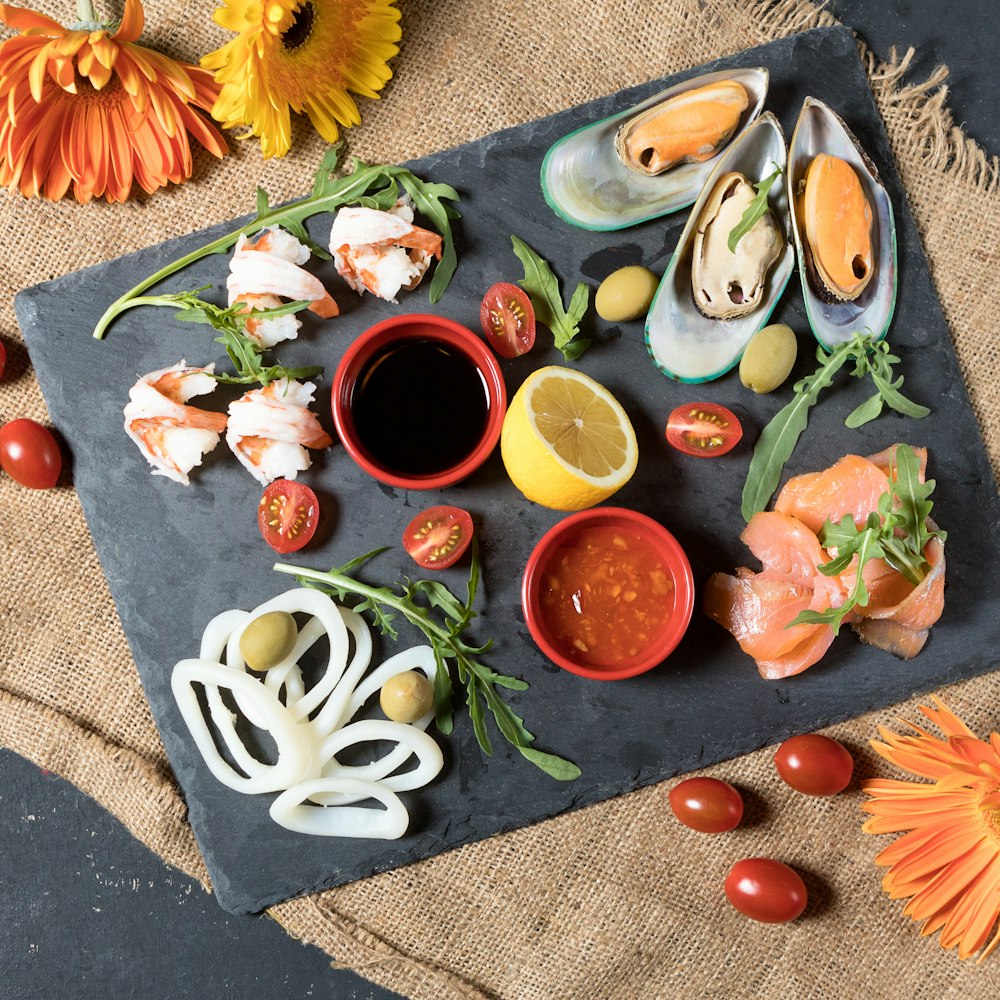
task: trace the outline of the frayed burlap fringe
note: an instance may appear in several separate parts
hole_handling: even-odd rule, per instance
[[[274,907],[269,913],[291,936],[322,948],[341,966],[419,1000],[621,1000],[681,997],[839,998],[848,995],[974,998],[1000,995],[1000,965],[991,962],[976,970],[924,940],[881,894],[872,860],[876,842],[861,835],[857,787],[836,801],[804,800],[778,781],[766,751],[711,769],[746,792],[748,821],[726,840],[685,835],[670,818],[660,785],[403,869]],[[804,0],[588,0],[538,6],[501,0],[403,0],[405,41],[381,103],[363,103],[364,129],[350,135],[351,151],[370,160],[407,160],[608,92],[790,34],[838,23],[829,11]],[[168,862],[207,885],[207,877],[71,487],[29,496],[2,477],[0,533],[0,743],[78,784]],[[912,52],[881,65],[860,45],[994,463],[1000,469],[1000,407],[990,396],[999,378],[996,321],[985,306],[999,262],[992,237],[999,224],[998,165],[951,123],[944,67],[917,84],[906,82]],[[276,202],[306,191],[323,144],[296,125],[296,146],[287,160],[262,162],[250,143],[217,165],[200,156],[192,182],[121,206],[26,203],[14,194],[0,199],[7,265],[0,297],[0,326],[11,358],[0,392],[2,414],[44,418],[44,406],[14,324],[10,301],[17,288],[242,213],[254,184],[263,183]],[[812,899],[809,918],[776,932],[734,916],[716,892],[733,857],[774,852],[805,872]],[[191,61],[220,43],[223,34],[209,21],[212,0],[182,0],[180,8],[147,8],[147,40]],[[953,688],[945,696],[979,733],[998,727],[996,681],[986,676]],[[860,778],[872,764],[863,747],[877,723],[916,715],[913,703],[832,730],[857,753]],[[960,261],[954,251],[956,231],[986,234]],[[17,526],[28,522],[48,525],[44,547],[33,547]],[[56,0],[36,4],[59,18]]]

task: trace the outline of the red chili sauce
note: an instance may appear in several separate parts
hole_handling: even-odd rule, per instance
[[[674,604],[674,579],[652,544],[633,528],[610,525],[586,527],[556,550],[545,569],[539,591],[540,615],[554,645],[568,658],[588,666],[613,667],[644,653],[661,635],[670,618]]]

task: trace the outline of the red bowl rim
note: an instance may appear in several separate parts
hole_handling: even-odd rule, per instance
[[[337,367],[333,380],[331,392],[333,421],[340,441],[353,460],[372,477],[391,486],[422,490],[441,488],[452,485],[466,478],[487,460],[499,440],[507,405],[507,392],[502,372],[495,357],[482,340],[468,328],[448,318],[432,314],[408,313],[387,318],[373,325],[358,336],[348,348]],[[350,400],[355,380],[365,364],[374,352],[387,344],[406,339],[437,339],[461,350],[484,375],[490,399],[489,411],[483,437],[473,451],[456,466],[425,476],[415,476],[396,473],[377,464],[365,450],[356,435],[350,412]]]
[[[694,582],[689,560],[676,538],[659,522],[637,511],[619,507],[599,507],[578,512],[564,518],[546,532],[535,546],[528,560],[522,579],[521,598],[524,617],[533,639],[546,657],[563,669],[583,677],[606,681],[624,679],[646,672],[663,662],[678,645],[690,624],[694,603]],[[643,533],[655,542],[674,578],[675,592],[674,613],[663,634],[645,654],[631,659],[623,667],[596,668],[579,664],[566,657],[547,637],[538,602],[539,584],[544,565],[558,547],[581,528],[614,521],[624,522]]]

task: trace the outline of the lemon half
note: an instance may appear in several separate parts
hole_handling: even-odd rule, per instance
[[[634,430],[624,409],[605,387],[578,371],[550,365],[533,372],[515,394],[508,408],[501,434],[501,455],[511,481],[528,499],[551,509],[573,511],[588,508],[604,501],[628,482],[636,469],[638,450]]]

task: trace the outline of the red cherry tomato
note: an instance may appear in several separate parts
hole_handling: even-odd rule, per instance
[[[834,739],[818,734],[806,734],[793,737],[781,744],[774,758],[775,764],[781,778],[795,790],[814,796],[832,796],[844,790],[851,781],[854,762],[850,752]]]
[[[13,479],[24,486],[35,489],[49,489],[57,483],[62,467],[62,456],[58,443],[50,430],[32,420],[21,418],[9,422],[0,429],[0,467]]]
[[[730,451],[740,441],[743,432],[739,419],[727,408],[718,404],[706,402],[693,402],[675,408],[670,414],[666,429],[667,440],[675,448],[688,455],[699,457],[717,457]]]
[[[288,554],[302,549],[313,537],[319,520],[320,508],[318,500],[312,489],[305,485],[292,480],[279,479],[269,484],[265,490],[258,507],[258,524],[263,538],[278,554]]]
[[[671,808],[675,816],[682,824],[702,833],[720,833],[734,829],[741,821],[744,807],[741,795],[734,787],[723,781],[709,777],[696,777],[681,781],[670,790],[668,795]]]
[[[469,513],[459,508],[445,505],[440,505],[428,509],[415,517],[406,528],[403,535],[403,545],[408,554],[424,569],[443,569],[452,566],[463,554],[470,544],[473,534],[473,523]]]
[[[802,913],[808,903],[808,892],[800,875],[793,869],[780,861],[764,858],[748,858],[735,863],[725,881],[725,893],[731,904],[744,915],[756,921],[767,923],[783,923],[793,920]]]
[[[508,283],[497,283],[490,287],[482,300],[480,315],[483,332],[490,347],[499,355],[506,358],[514,358],[530,351],[535,341],[535,320],[534,311],[527,293],[518,286]]]

